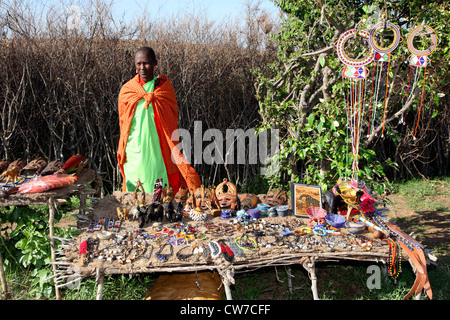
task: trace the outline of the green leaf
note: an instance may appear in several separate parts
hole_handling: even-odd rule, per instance
[[[325,57],[321,56],[323,57],[320,57],[319,62],[322,68],[325,66]]]
[[[311,127],[313,126],[315,116],[314,113],[311,113],[308,117],[308,126]]]

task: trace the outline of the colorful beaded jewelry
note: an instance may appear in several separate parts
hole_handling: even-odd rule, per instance
[[[220,255],[221,251],[219,244],[215,241],[210,241],[208,245],[210,249],[211,253],[211,257],[214,259],[218,257]]]
[[[242,237],[236,238],[235,241],[236,245],[243,250],[250,251],[256,251],[257,249],[257,244],[255,240],[246,236],[244,236]]]
[[[173,247],[171,243],[170,242],[166,242],[158,251],[155,255],[161,262],[165,262],[172,256],[173,252]],[[169,245],[170,251],[168,254],[162,254],[162,252],[167,245]]]

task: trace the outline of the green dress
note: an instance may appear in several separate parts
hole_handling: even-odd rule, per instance
[[[124,170],[125,174],[127,191],[134,191],[138,179],[140,180],[146,193],[152,193],[153,191],[156,179],[163,178],[163,185],[168,183],[168,178],[160,146],[159,139],[155,123],[152,103],[145,109],[145,100],[141,99],[137,104],[135,112],[133,117],[129,136],[126,147],[126,161],[124,165]],[[143,87],[146,92],[153,92],[156,78],[146,83]]]

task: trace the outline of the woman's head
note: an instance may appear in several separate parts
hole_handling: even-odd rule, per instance
[[[151,81],[154,77],[154,71],[157,64],[157,61],[155,53],[153,49],[149,47],[141,47],[136,51],[135,58],[135,63],[136,73],[138,73],[143,81],[146,82]]]

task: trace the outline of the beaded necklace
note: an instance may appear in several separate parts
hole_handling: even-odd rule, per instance
[[[401,272],[401,248],[396,244],[394,240],[388,238],[386,239],[382,239],[388,242],[389,246],[389,250],[388,261],[387,265],[389,274],[395,281]]]
[[[176,254],[176,256],[179,260],[184,261],[188,260],[192,255],[193,257],[194,252],[194,248],[193,248],[191,253],[189,254],[183,254],[182,251],[190,247],[188,246],[185,247],[179,250]]]
[[[171,243],[170,242],[166,242],[160,249],[159,251],[155,253],[155,255],[161,262],[165,262],[172,256],[173,252],[173,247]],[[161,253],[167,245],[169,245],[170,251],[168,254],[163,254]]]
[[[147,244],[147,246],[151,248],[150,253],[145,254],[144,256],[146,259],[150,259],[152,254],[154,250],[154,248],[151,244]]]
[[[210,241],[208,245],[210,249],[211,253],[211,257],[214,259],[218,257],[220,255],[221,251],[219,244],[215,241]]]
[[[242,249],[238,247],[234,241],[231,237],[228,237],[227,240],[228,243],[230,248],[235,256],[239,257],[243,257],[244,255],[244,253]]]

